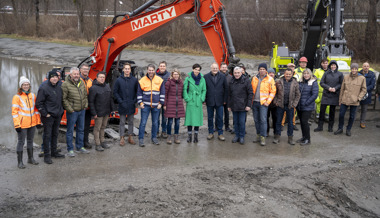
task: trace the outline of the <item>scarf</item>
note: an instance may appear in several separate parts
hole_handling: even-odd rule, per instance
[[[199,85],[201,79],[201,75],[199,72],[198,76],[195,76],[195,75],[192,71],[191,75],[195,82],[195,85]]]
[[[27,95],[30,93],[30,89],[27,91],[22,90],[22,92],[26,94]]]

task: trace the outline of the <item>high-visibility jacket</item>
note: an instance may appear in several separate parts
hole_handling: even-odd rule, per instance
[[[326,71],[321,68],[320,68],[316,70],[314,74],[317,78],[317,80],[319,87],[319,93],[323,93],[323,89],[320,85],[320,81],[322,78],[324,74],[327,70]]]
[[[147,106],[149,106],[153,108],[158,106],[159,103],[164,104],[165,96],[165,89],[164,80],[158,76],[154,75],[154,76],[151,81],[151,79],[147,75],[140,79],[138,86],[137,94],[137,98],[138,104],[142,105],[143,104]]]
[[[260,103],[262,106],[265,102],[269,105],[272,101],[275,96],[276,92],[276,88],[274,79],[267,74],[266,74],[262,81],[260,85]],[[259,74],[257,74],[254,78],[253,76],[252,82],[251,82],[253,90],[253,94],[255,95],[257,87],[259,80]]]
[[[301,77],[302,79],[302,74],[303,72],[306,68],[297,67],[295,70],[295,72],[298,76],[298,82]]]
[[[87,92],[87,97],[89,94],[89,90],[92,86],[93,84],[93,80],[91,78],[83,79],[81,76],[80,80],[81,79],[85,85]]]
[[[20,128],[24,129],[32,127],[41,124],[40,114],[35,106],[36,96],[32,93],[27,94],[23,93],[21,95],[19,94],[15,95],[12,100],[12,113],[14,125],[15,128]]]

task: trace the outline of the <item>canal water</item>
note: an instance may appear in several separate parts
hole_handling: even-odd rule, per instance
[[[6,56],[0,56],[0,127],[0,145],[4,145],[8,148],[15,148],[17,141],[17,135],[14,129],[13,121],[11,113],[11,105],[13,96],[17,93],[18,86],[20,77],[23,76],[27,77],[31,83],[31,91],[37,95],[38,88],[46,74],[48,72],[52,69],[52,65],[47,64],[33,60],[27,60],[14,57]],[[35,139],[35,143],[40,144],[42,139],[36,135]]]

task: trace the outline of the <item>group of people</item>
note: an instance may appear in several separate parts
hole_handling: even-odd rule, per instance
[[[18,93],[12,99],[12,112],[15,128],[18,134],[17,155],[19,168],[25,168],[23,161],[23,146],[26,137],[27,141],[28,164],[38,164],[33,157],[33,140],[35,128],[42,123],[44,128],[42,150],[45,163],[52,164],[52,158],[64,158],[57,146],[59,127],[62,116],[66,116],[67,122],[66,140],[68,157],[75,157],[77,153],[87,154],[92,147],[88,138],[92,118],[95,120],[94,130],[95,150],[102,151],[110,147],[105,141],[104,136],[110,113],[114,111],[114,99],[118,106],[117,110],[120,117],[119,132],[120,134],[120,146],[126,145],[125,132],[125,123],[128,123],[127,142],[132,145],[136,144],[133,137],[135,109],[140,108],[141,118],[139,127],[138,142],[140,147],[145,147],[144,136],[148,118],[151,113],[152,124],[151,142],[156,145],[160,144],[158,137],[165,138],[168,144],[180,143],[179,131],[181,118],[185,118],[184,124],[188,130],[187,143],[198,142],[199,127],[203,125],[203,105],[207,106],[208,134],[207,139],[212,140],[216,131],[220,141],[225,141],[223,130],[235,133],[232,143],[245,144],[247,112],[252,109],[257,135],[254,141],[264,146],[269,132],[269,117],[272,116],[274,137],[273,143],[279,143],[282,129],[286,118],[288,125],[287,132],[289,144],[294,145],[293,136],[296,114],[299,118],[303,137],[295,142],[304,145],[311,144],[309,120],[317,105],[319,117],[318,127],[314,131],[322,131],[326,111],[329,107],[328,131],[333,132],[335,106],[340,106],[338,134],[343,133],[344,117],[346,110],[350,107],[350,117],[345,134],[350,135],[357,107],[362,104],[361,128],[366,128],[364,123],[367,106],[371,100],[371,93],[375,86],[375,77],[367,62],[363,64],[363,68],[359,73],[357,64],[351,64],[351,74],[344,76],[338,70],[338,62],[322,60],[321,67],[315,74],[307,67],[307,58],[301,57],[298,69],[293,63],[289,64],[282,77],[275,79],[275,72],[264,63],[259,65],[257,75],[250,79],[242,64],[233,68],[230,74],[226,63],[212,65],[209,73],[202,75],[200,64],[194,64],[184,81],[176,68],[169,74],[166,61],[160,62],[158,68],[151,64],[147,66],[147,73],[139,81],[133,76],[130,63],[124,63],[122,73],[113,85],[113,89],[105,82],[106,72],[99,72],[94,80],[88,77],[90,67],[86,63],[79,68],[72,67],[65,80],[61,82],[61,72],[57,70],[49,72],[46,79],[39,88],[36,97],[31,91],[30,81],[24,77],[20,78]],[[233,116],[233,129],[230,128],[229,119],[230,111]],[[380,94],[380,78],[377,82],[376,96]],[[76,128],[75,149],[73,143],[74,125]],[[174,135],[171,129],[174,121]],[[162,131],[159,135],[160,122]]]

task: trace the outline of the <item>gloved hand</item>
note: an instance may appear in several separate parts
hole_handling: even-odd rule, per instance
[[[15,128],[16,132],[19,132],[17,133],[21,132],[21,128],[19,127],[20,128]]]

